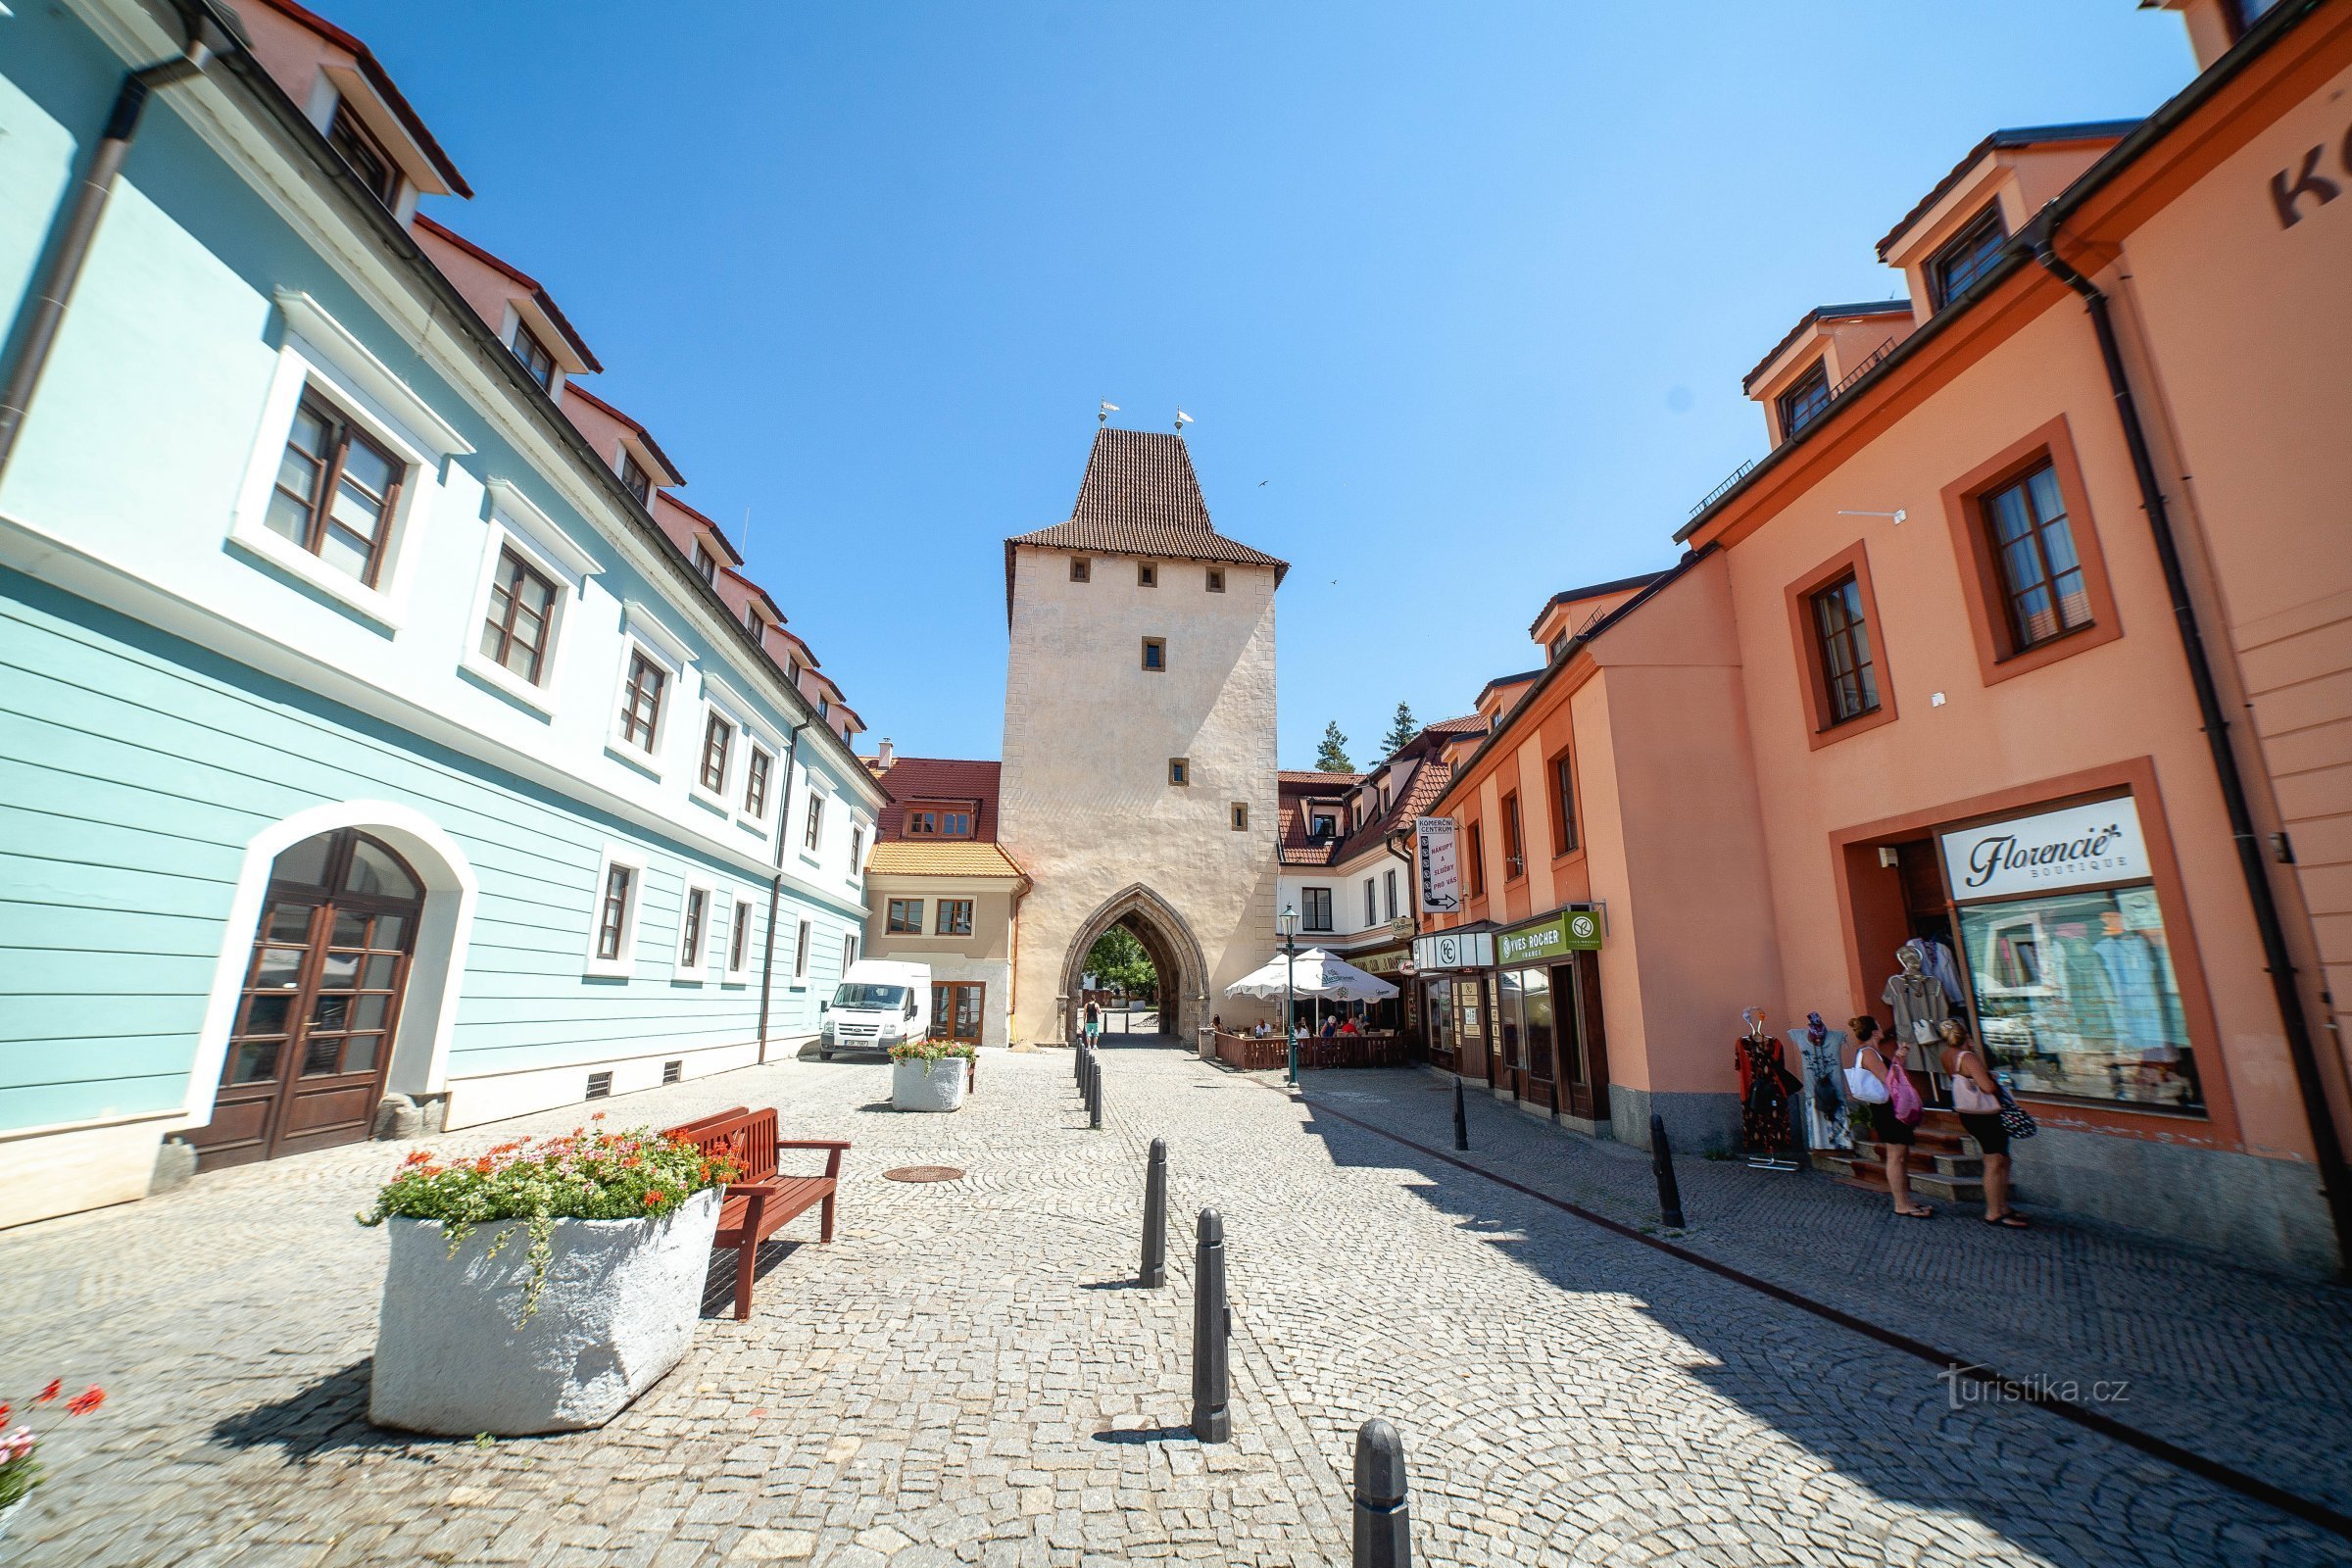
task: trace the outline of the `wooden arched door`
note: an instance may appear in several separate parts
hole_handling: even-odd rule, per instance
[[[308,839],[282,852],[272,865],[210,1124],[188,1133],[204,1167],[230,1165],[365,1139],[369,1133],[382,1092],[424,897],[422,882],[397,853],[365,832],[347,828]]]

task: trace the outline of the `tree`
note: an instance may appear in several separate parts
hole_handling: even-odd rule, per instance
[[[1335,720],[1328,722],[1316,755],[1315,765],[1317,770],[1327,772],[1349,773],[1355,771],[1347,753],[1348,737],[1342,733]]]
[[[1400,701],[1389,730],[1383,741],[1384,757],[1393,756],[1408,744],[1418,735],[1420,727],[1407,703]]]
[[[1094,944],[1085,961],[1083,970],[1094,975],[1099,987],[1131,996],[1154,999],[1156,990],[1156,971],[1147,952],[1137,937],[1124,926],[1112,926]]]

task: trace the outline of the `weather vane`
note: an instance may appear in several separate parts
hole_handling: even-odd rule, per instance
[[[1119,412],[1119,406],[1104,400],[1099,403],[1098,421],[1100,425],[1106,424],[1108,413]]]
[[[1189,423],[1197,422],[1187,414],[1180,409],[1176,412],[1175,422],[1175,430],[1180,436],[1184,426]]]

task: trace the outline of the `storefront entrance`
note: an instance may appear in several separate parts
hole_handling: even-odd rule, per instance
[[[273,860],[210,1123],[187,1134],[203,1166],[212,1169],[368,1138],[382,1093],[424,898],[422,883],[405,860],[377,839],[348,827],[296,843]]]
[[[938,982],[932,986],[932,1027],[937,1038],[977,1046],[981,1041],[984,1015],[985,984],[978,982]]]

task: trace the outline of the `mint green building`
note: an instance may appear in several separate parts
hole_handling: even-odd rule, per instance
[[[0,16],[0,374],[24,395],[0,459],[0,1226],[142,1196],[168,1137],[220,1165],[366,1138],[391,1125],[460,1126],[730,1068],[799,1048],[863,926],[862,859],[884,796],[851,750],[858,721],[713,526],[667,494],[679,477],[642,426],[569,383],[597,363],[542,286],[416,211],[466,195],[463,177],[363,44],[280,0],[240,0],[238,29],[188,55],[192,30],[229,8],[150,0],[64,0]],[[120,150],[100,220],[76,259],[77,192]],[[63,274],[72,294],[50,336],[37,302]],[[144,88],[133,140],[104,143]]]

